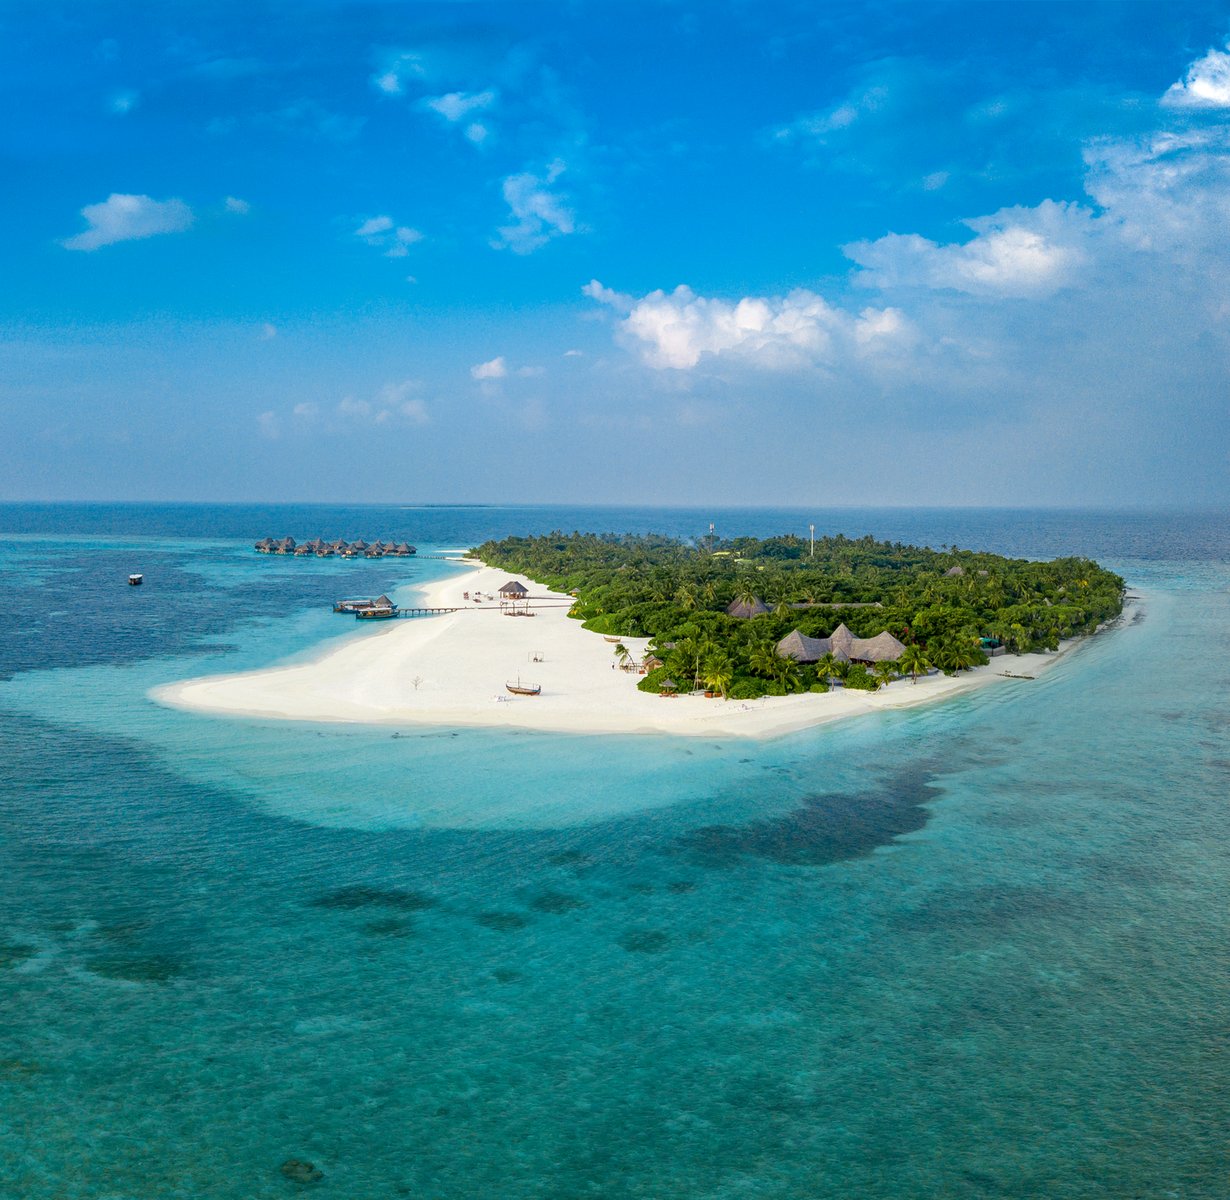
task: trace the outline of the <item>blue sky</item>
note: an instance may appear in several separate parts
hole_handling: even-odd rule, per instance
[[[0,4],[0,273],[0,498],[864,504],[1214,504],[1230,502],[1230,18],[1221,4],[1083,3],[358,3]]]

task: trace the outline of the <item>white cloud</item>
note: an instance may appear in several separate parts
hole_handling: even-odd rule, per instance
[[[1230,54],[1212,48],[1205,56],[1191,64],[1184,79],[1172,85],[1162,97],[1161,104],[1179,108],[1230,108]]]
[[[370,246],[382,249],[386,257],[397,258],[406,257],[410,246],[423,239],[423,234],[418,230],[409,226],[397,225],[393,218],[387,215],[380,215],[364,220],[355,231],[355,235]]]
[[[581,293],[600,303],[624,313],[629,312],[635,302],[632,296],[618,292],[606,287],[594,279],[582,287]]]
[[[421,103],[427,108],[436,113],[449,123],[457,123],[464,120],[472,114],[489,109],[496,101],[497,95],[492,89],[477,93],[454,92],[439,96],[425,98]]]
[[[464,132],[464,136],[475,145],[483,145],[491,134],[487,126],[480,122],[473,122],[467,126]]]
[[[231,196],[227,196],[224,201],[224,208],[227,213],[238,215],[246,215],[250,213],[251,207],[248,202],[239,198]]]
[[[139,94],[132,90],[121,90],[111,94],[108,100],[108,110],[114,115],[121,116],[126,115],[135,109],[139,102]]]
[[[157,201],[148,196],[112,193],[105,201],[84,207],[80,212],[89,226],[86,230],[60,242],[66,249],[90,252],[110,244],[187,230],[193,224],[194,215],[190,207],[179,199]]]
[[[342,433],[364,427],[422,426],[430,423],[430,413],[427,404],[417,395],[422,386],[418,380],[406,380],[384,385],[369,399],[349,395],[344,397],[331,409],[324,409],[318,402],[306,401],[294,405],[291,414],[300,432],[319,430],[334,433]],[[272,419],[270,423],[281,431],[276,414],[266,414]]]
[[[260,327],[260,340],[265,341],[273,340],[277,335],[278,331],[276,326],[268,322],[264,322]]]
[[[398,413],[404,418],[414,424],[424,425],[430,422],[430,416],[424,400],[416,398],[401,403],[398,407]]]
[[[259,414],[257,418],[258,428],[261,436],[269,440],[277,440],[281,434],[281,426],[279,416],[274,411],[267,411]]]
[[[355,236],[364,239],[372,238],[391,230],[394,226],[394,221],[390,216],[382,215],[366,219],[355,231]]]
[[[1009,209],[992,216],[966,222],[977,235],[967,242],[942,245],[915,234],[890,234],[873,242],[854,243],[843,248],[848,257],[864,269],[858,283],[879,288],[916,287],[947,289],[978,295],[1004,297],[1031,297],[1050,293],[1074,279],[1086,256],[1080,245],[1092,217],[1087,208],[1047,201],[1033,209]]]
[[[497,238],[490,243],[497,249],[506,248],[518,254],[529,254],[554,238],[576,232],[575,217],[565,197],[549,189],[567,169],[562,159],[554,159],[541,175],[526,172],[508,177],[503,181],[502,192],[517,223],[499,227]]]
[[[400,95],[404,92],[406,79],[425,77],[426,71],[422,58],[417,52],[404,52],[392,56],[380,70],[372,78],[373,85],[381,92],[388,95]]]
[[[703,359],[725,357],[770,369],[790,369],[832,361],[845,351],[889,350],[914,338],[912,327],[897,309],[864,309],[858,319],[831,305],[815,293],[800,288],[783,297],[745,297],[735,301],[699,296],[683,284],[670,293],[658,290],[624,307],[628,298],[593,281],[585,293],[626,313],[619,325],[623,340],[638,350],[644,364],[657,369],[686,370],[697,366]]]
[[[476,380],[484,380],[503,379],[507,374],[506,360],[502,355],[491,360],[474,366],[470,370],[471,377]]]

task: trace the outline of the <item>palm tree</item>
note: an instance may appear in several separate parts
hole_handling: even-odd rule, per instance
[[[898,668],[902,671],[910,674],[912,683],[916,683],[919,674],[925,674],[930,670],[932,665],[924,651],[917,644],[908,645],[899,657]]]
[[[750,649],[748,659],[751,670],[758,675],[768,678],[776,678],[778,664],[781,660],[773,643],[769,641],[756,642]]]
[[[838,663],[832,652],[828,652],[818,660],[816,667],[819,678],[827,682],[832,677],[837,674]]]
[[[786,657],[778,657],[775,666],[774,677],[788,692],[798,683],[800,674],[798,664],[794,659]]]
[[[734,600],[742,604],[754,605],[759,602],[759,597],[751,580],[740,584],[735,594]]]
[[[714,651],[704,660],[703,669],[703,681],[707,689],[719,691],[725,701],[733,675],[733,664],[730,658],[720,651]]]
[[[875,676],[882,686],[887,686],[890,681],[894,678],[897,672],[897,664],[891,661],[880,661],[874,664],[873,671]]]
[[[677,590],[674,597],[675,602],[685,609],[691,610],[697,607],[697,597],[695,588],[691,584],[683,583]]]
[[[616,657],[619,659],[621,666],[626,666],[631,656],[629,650],[621,641],[615,645],[613,651]]]

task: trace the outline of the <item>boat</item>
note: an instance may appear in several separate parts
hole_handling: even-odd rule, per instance
[[[540,695],[541,691],[541,685],[523,685],[518,677],[516,684],[506,682],[506,688],[508,692],[515,695],[532,696]]]
[[[332,611],[335,613],[354,613],[366,608],[374,607],[374,602],[370,599],[350,599],[346,600],[339,600],[334,603]]]
[[[143,584],[143,575],[138,573],[128,575],[128,584],[131,586],[139,586]]]
[[[395,617],[398,612],[397,607],[386,595],[382,595],[374,601],[369,601],[364,605],[353,610],[357,619],[387,619]]]

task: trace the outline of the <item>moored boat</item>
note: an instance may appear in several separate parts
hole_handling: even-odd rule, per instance
[[[133,573],[128,576],[128,584],[131,586],[141,586],[143,583],[143,575],[138,573]]]

